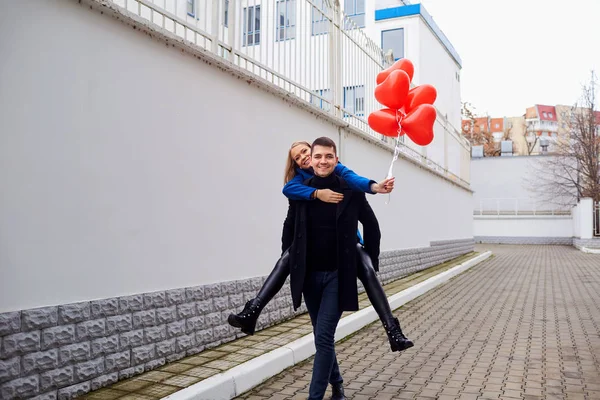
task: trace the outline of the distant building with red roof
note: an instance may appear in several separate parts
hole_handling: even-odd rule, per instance
[[[569,137],[574,112],[582,112],[582,108],[575,109],[571,106],[558,105],[554,106],[537,104],[527,108],[524,115],[515,117],[493,118],[489,116],[462,120],[462,132],[468,139],[472,139],[472,134],[485,132],[492,134],[496,147],[499,147],[499,142],[505,139],[510,140],[514,143],[514,155],[535,155],[553,151],[559,137]],[[600,111],[594,111],[597,133],[600,137]]]

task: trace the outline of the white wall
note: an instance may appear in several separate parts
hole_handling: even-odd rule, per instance
[[[581,216],[580,205],[578,204],[577,206],[573,207],[571,213],[572,211],[573,232],[573,236],[576,237],[581,237]]]
[[[561,208],[538,200],[535,195],[530,189],[535,182],[531,176],[537,168],[535,164],[549,156],[520,156],[518,157],[492,157],[480,159],[473,159],[471,165],[471,186],[474,191],[473,200],[473,208],[478,212],[482,204],[484,212],[495,211],[505,212],[540,211]],[[572,215],[548,216],[516,216],[503,215],[499,216],[481,215],[474,215],[473,236],[545,237],[582,237],[584,233],[591,237],[592,228],[591,207],[584,198],[579,205],[571,210]]]
[[[59,0],[48,2],[27,0],[6,3],[0,18],[0,162],[0,312],[203,284],[267,274],[280,254],[281,229],[288,203],[280,192],[286,151],[292,141],[325,135],[336,138],[339,132],[334,126],[212,66],[73,1]],[[399,184],[388,206],[384,196],[369,197],[382,225],[384,250],[427,246],[431,240],[472,238],[470,193],[403,160],[395,168]],[[341,143],[343,161],[359,173],[379,180],[386,174],[391,154],[351,135]]]
[[[394,174],[397,188],[391,196],[383,195],[369,196],[368,198],[378,217],[384,234],[382,240],[382,251],[402,248],[427,247],[431,241],[473,237],[471,223],[472,211],[469,205],[472,194],[465,190],[461,190],[449,182],[409,162],[400,159],[394,166]],[[375,146],[366,146],[364,140],[352,135],[348,135],[342,145],[342,156],[344,161],[357,171],[375,179],[382,179],[387,172],[393,155]]]
[[[458,133],[461,131],[461,95],[460,84],[456,74],[460,72],[460,67],[456,62],[449,54],[443,45],[422,18],[419,27],[420,31],[419,40],[420,50],[418,62],[420,64],[418,82],[431,84],[436,87],[438,94],[436,105],[442,114],[447,115],[448,119]]]
[[[473,222],[473,233],[474,237],[487,236],[514,237],[573,237],[573,222],[571,216],[526,217],[522,216],[515,216],[511,217],[505,216],[499,217],[475,216]]]
[[[534,166],[541,158],[534,156],[529,157],[523,156],[517,157],[487,157],[479,159],[473,159],[471,163],[471,187],[474,192],[473,199],[473,203],[474,209],[479,208],[481,199],[494,199],[499,198],[506,199],[510,199],[514,198],[523,199],[522,203],[531,204],[539,203],[536,196],[530,189],[531,185],[529,182],[534,171]],[[551,205],[539,204],[539,209],[544,207],[551,208]],[[500,208],[508,206],[513,203],[507,201]]]
[[[592,198],[584,198],[572,209],[573,215],[573,228],[575,237],[583,239],[592,239],[593,235],[594,203]]]

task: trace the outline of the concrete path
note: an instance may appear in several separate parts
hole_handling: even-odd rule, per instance
[[[188,357],[89,393],[81,398],[93,400],[156,400],[167,397],[174,400],[203,399],[230,399],[239,391],[244,393],[245,387],[252,387],[268,377],[271,377],[291,365],[298,363],[314,354],[314,344],[311,351],[312,329],[308,314],[303,314],[258,332],[253,336],[247,336]],[[454,275],[476,264],[490,255],[470,253],[450,261],[412,274],[383,286],[386,293],[392,300],[392,304],[403,304],[449,279]],[[359,295],[360,313],[344,313],[346,325],[343,329],[347,335],[358,331],[370,321],[377,318],[365,293]],[[294,345],[294,351],[289,350]]]
[[[338,345],[337,350],[347,393],[351,399],[517,399],[600,399],[600,255],[582,253],[571,246],[501,246],[479,245],[477,251],[492,250],[495,256],[395,311],[407,335],[415,341],[415,347],[402,353],[390,353],[385,333],[379,323],[374,323]],[[306,399],[313,358],[282,373],[238,398],[245,399]]]

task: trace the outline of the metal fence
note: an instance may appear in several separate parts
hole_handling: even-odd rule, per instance
[[[528,216],[566,216],[571,215],[571,209],[558,207],[551,204],[540,204],[529,198],[482,198],[474,211],[474,215],[492,215],[499,216],[503,215]]]
[[[600,237],[600,200],[599,202],[595,202],[593,208],[593,231],[594,236],[599,237]]]
[[[393,141],[375,132],[368,126],[367,117],[373,111],[382,107],[374,99],[375,79],[377,73],[390,65],[392,58],[388,55],[360,29],[365,23],[365,10],[350,10],[352,14],[348,16],[340,10],[339,0],[105,0],[115,4],[163,29],[175,34],[192,44],[207,50],[240,67],[335,117],[391,146]],[[444,166],[428,158],[411,146],[401,144],[401,152],[453,180],[468,186],[466,179],[449,171],[447,159],[443,161]],[[444,128],[445,140],[453,140],[466,155],[470,154],[470,144],[438,111],[438,124]]]

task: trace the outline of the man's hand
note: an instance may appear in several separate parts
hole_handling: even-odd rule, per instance
[[[333,191],[329,189],[318,189],[317,192],[316,197],[321,201],[328,203],[334,203],[336,204],[342,201],[344,196],[341,194]]]
[[[374,193],[384,194],[392,192],[394,188],[395,178],[393,177],[391,178],[386,179],[379,183],[375,183],[371,185],[371,191]]]

